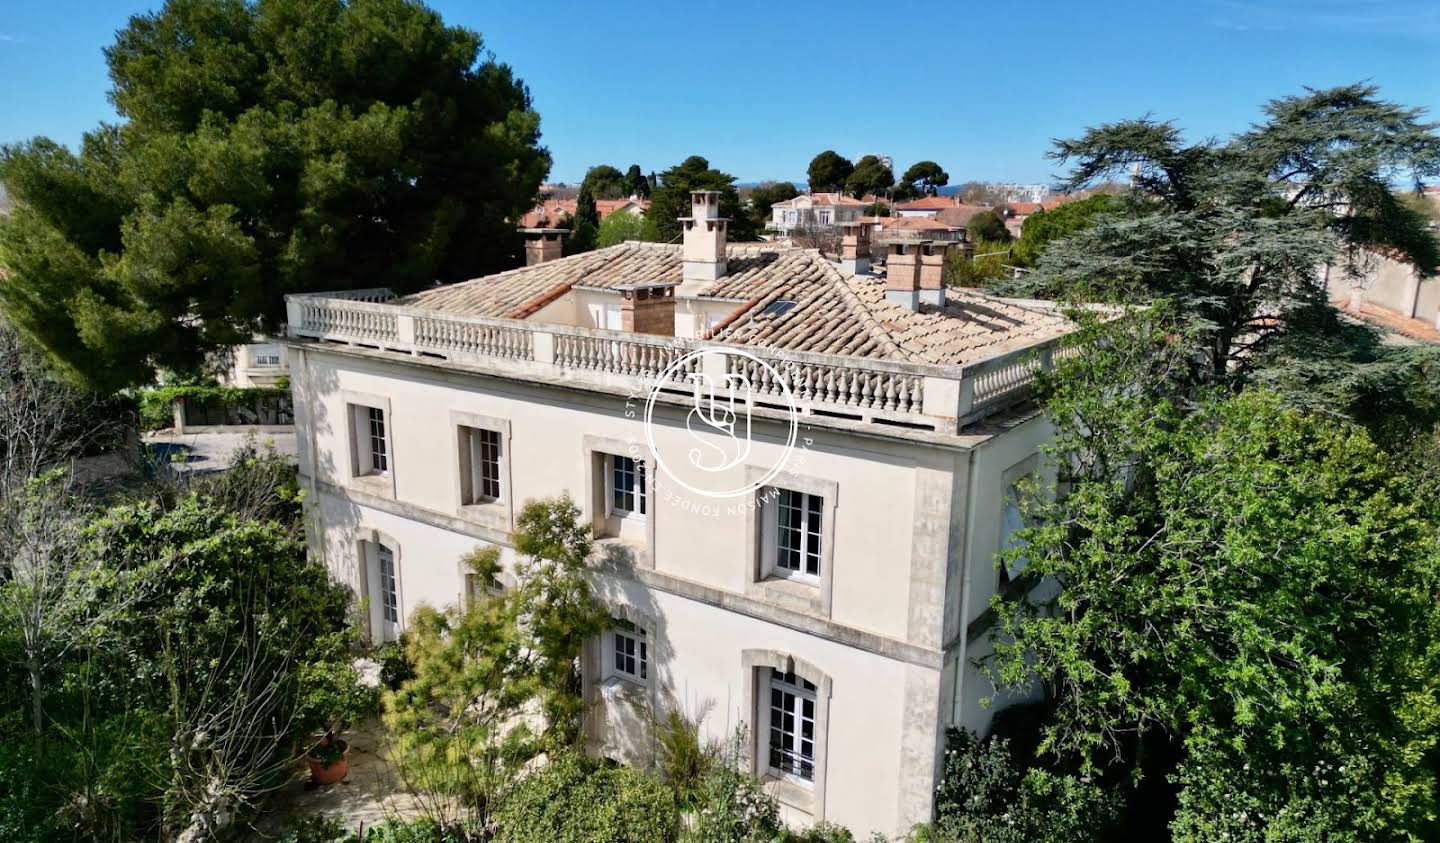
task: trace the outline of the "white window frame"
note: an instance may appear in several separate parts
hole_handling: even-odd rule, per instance
[[[505,498],[505,487],[507,450],[503,431],[487,427],[459,425],[459,435],[461,440],[462,506],[473,506],[497,503]]]
[[[642,687],[648,685],[652,658],[649,636],[646,627],[627,620],[615,619],[611,627],[603,634],[602,659],[603,674],[607,679],[616,678]],[[620,665],[622,661],[629,661],[629,669]]]
[[[399,544],[392,538],[376,530],[367,530],[357,545],[360,556],[361,588],[368,602],[367,623],[371,640],[376,643],[397,640],[404,626],[405,611],[402,554]]]
[[[608,515],[639,520],[645,519],[648,511],[649,484],[644,459],[616,454],[606,454],[604,462],[606,511]],[[638,503],[638,510],[634,508],[627,509],[617,504],[616,497],[621,494],[630,495],[632,507]],[[630,479],[630,488],[627,492],[617,488],[617,479],[627,474]],[[621,466],[620,460],[625,460],[629,465],[628,469]]]
[[[765,775],[807,787],[814,787],[818,757],[818,686],[800,676],[769,669],[764,674],[764,692],[759,704],[760,748],[764,754],[760,761]],[[777,731],[783,739],[787,729],[775,722],[777,693],[782,698],[781,710],[792,717],[792,725],[789,734],[797,749],[788,751],[775,745]],[[810,775],[774,766],[772,760],[777,752],[791,755],[810,765]],[[810,743],[810,754],[806,757],[801,749],[804,741]],[[807,718],[810,726],[810,736],[805,739],[803,731]],[[804,714],[807,702],[809,713],[808,719]]]
[[[774,487],[774,496],[766,501],[766,529],[764,539],[765,562],[768,575],[818,586],[825,573],[825,546],[828,540],[825,507],[823,495],[784,488]],[[794,551],[798,556],[799,569],[783,565],[782,538],[791,535],[798,537],[799,545]],[[781,522],[784,514],[798,508],[801,522],[798,527],[791,527]],[[816,539],[814,550],[811,550],[811,537]],[[815,569],[813,573],[808,570],[813,560]],[[818,516],[818,526],[812,519],[811,515]]]
[[[764,486],[759,490],[755,504],[744,509],[746,543],[745,566],[745,591],[748,596],[773,604],[825,618],[830,616],[833,602],[834,558],[837,543],[839,488],[837,481],[787,472],[784,478],[784,486]],[[818,499],[820,510],[818,560],[818,571],[812,574],[804,570],[797,571],[777,566],[780,532],[779,524],[781,491],[808,496],[801,499],[803,507],[809,499]],[[771,477],[768,467],[749,465],[746,469],[746,481],[758,485]],[[807,517],[800,541],[807,543],[810,532]]]
[[[828,819],[826,805],[830,703],[834,688],[832,678],[815,664],[786,652],[762,649],[743,649],[740,654],[743,680],[743,699],[748,702],[745,717],[750,725],[749,771],[765,780],[769,791],[784,805],[808,814],[811,823]],[[797,773],[770,766],[771,692],[775,687],[790,693],[798,704],[805,700],[811,701],[811,777],[807,779]],[[793,726],[796,736],[803,735],[799,720]]]

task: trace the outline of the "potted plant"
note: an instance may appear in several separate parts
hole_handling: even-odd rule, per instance
[[[344,779],[348,772],[348,757],[349,746],[346,741],[337,737],[331,732],[327,732],[323,738],[305,755],[308,763],[313,781],[319,785],[329,785]]]

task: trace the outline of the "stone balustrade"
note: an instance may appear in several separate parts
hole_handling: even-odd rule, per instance
[[[646,395],[663,374],[662,391],[681,401],[691,388],[690,377],[703,371],[714,377],[735,376],[747,379],[754,406],[783,411],[793,404],[805,417],[805,423],[823,425],[832,420],[951,433],[1027,398],[1037,370],[1053,365],[1053,342],[1037,344],[963,366],[943,366],[753,347],[715,342],[446,313],[386,303],[393,298],[387,290],[366,290],[337,294],[287,296],[288,336],[410,356],[437,365],[447,362],[490,369],[523,378],[565,383],[581,388]],[[704,349],[716,354],[687,358],[687,354]]]

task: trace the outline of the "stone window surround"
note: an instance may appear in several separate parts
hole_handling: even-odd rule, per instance
[[[349,463],[346,473],[346,485],[365,492],[395,500],[397,464],[395,449],[394,422],[390,399],[386,396],[341,389],[341,398],[345,405],[346,437],[348,447]],[[360,460],[361,436],[364,432],[357,429],[356,407],[380,409],[384,414],[386,446],[388,465],[384,474],[360,474]]]
[[[787,653],[764,649],[743,649],[741,653],[742,682],[742,699],[745,703],[744,721],[751,731],[751,739],[747,748],[749,771],[763,780],[767,788],[784,804],[810,815],[812,823],[825,819],[825,801],[827,773],[829,706],[833,691],[833,682],[829,675],[811,663]],[[762,689],[768,691],[768,675],[770,671],[793,674],[816,685],[815,739],[814,744],[814,779],[808,786],[769,775],[764,764],[769,736],[758,734],[759,706],[767,699],[761,696]]]
[[[998,554],[1005,549],[1005,537],[1003,523],[1005,511],[1005,504],[1011,485],[1028,475],[1037,475],[1039,466],[1039,454],[1031,454],[1008,468],[1002,473],[1000,486],[1001,494],[996,503],[992,516],[995,524],[999,525],[993,558],[995,562],[996,590],[1004,590],[1006,583],[1005,574],[998,562]]]
[[[833,557],[838,496],[838,482],[782,471],[756,495],[762,496],[770,489],[785,489],[820,496],[824,502],[822,518],[820,574],[818,586],[767,572],[767,551],[762,545],[765,539],[764,519],[773,515],[775,503],[756,496],[753,506],[744,507],[745,594],[750,597],[826,618],[831,616],[833,597]],[[752,484],[761,482],[770,470],[761,466],[746,466],[746,482]]]
[[[586,433],[582,437],[582,462],[584,473],[583,495],[579,501],[584,522],[594,525],[601,519],[607,517],[608,507],[605,501],[599,500],[608,486],[605,457],[609,455],[629,456],[644,464],[646,477],[647,513],[643,516],[645,524],[645,545],[632,561],[636,567],[654,570],[655,566],[656,522],[659,496],[657,492],[658,479],[655,460],[645,445],[627,440]]]
[[[369,545],[382,545],[391,551],[394,568],[397,612],[398,616],[397,626],[400,631],[405,628],[406,610],[404,595],[404,570],[401,545],[394,537],[376,528],[361,527],[357,531],[357,537],[353,543],[358,563],[356,567],[358,584],[356,589],[357,601],[371,599],[364,614],[364,629],[366,638],[375,643],[374,638],[374,601],[379,595],[370,595],[370,577],[372,561]]]
[[[662,628],[656,618],[628,603],[613,602],[604,604],[610,619],[627,621],[646,630],[648,664],[645,684],[626,679],[615,679],[622,684],[624,696],[643,705],[652,716],[661,711],[660,698],[662,651]],[[586,712],[596,711],[602,703],[601,693],[603,687],[612,677],[603,662],[604,651],[603,636],[611,634],[613,627],[608,626],[599,634],[586,643],[582,657],[582,698]],[[587,716],[584,731],[592,746],[599,747],[605,736],[599,731],[604,719]]]
[[[512,426],[508,418],[451,409],[449,416],[455,457],[451,474],[455,512],[461,518],[498,530],[509,532],[513,531],[514,513],[512,443]],[[461,427],[485,429],[499,432],[501,440],[500,498],[480,504],[466,504],[463,497],[464,481],[462,474],[465,462],[464,452],[466,444],[461,434]]]
[[[461,587],[458,597],[458,604],[468,610],[473,607],[466,584],[466,577],[475,574],[466,563],[466,557],[462,556],[457,561],[457,575]],[[496,573],[495,579],[505,591],[512,590],[518,585],[518,581],[513,573],[502,564],[500,568]],[[487,594],[491,593],[487,587]]]

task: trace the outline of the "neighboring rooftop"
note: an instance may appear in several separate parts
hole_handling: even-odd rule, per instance
[[[557,226],[567,216],[573,216],[577,209],[577,199],[549,200],[540,203],[521,218],[520,228],[540,228]],[[596,199],[597,214],[601,220],[619,210],[643,211],[650,205],[647,199],[630,198],[626,199]]]
[[[1072,325],[1055,311],[1031,302],[1022,303],[968,291],[948,290],[944,308],[926,306],[914,311],[887,301],[883,278],[847,275],[817,251],[734,244],[727,248],[727,274],[695,290],[695,297],[733,301],[736,307],[712,329],[711,339],[771,349],[810,352],[932,364],[967,364],[1068,333]],[[616,246],[421,292],[393,302],[448,314],[523,319],[535,314],[539,306],[575,288],[616,290],[641,283],[683,283],[682,246],[629,241]],[[776,301],[794,301],[796,305],[772,316],[764,313]]]
[[[771,208],[789,208],[802,206],[807,204],[811,206],[864,206],[872,203],[865,200],[853,198],[840,193],[821,192],[817,193],[803,194],[792,199],[774,203]]]
[[[936,210],[955,207],[958,203],[955,197],[937,196],[928,196],[911,201],[895,205],[895,211],[921,211]]]

